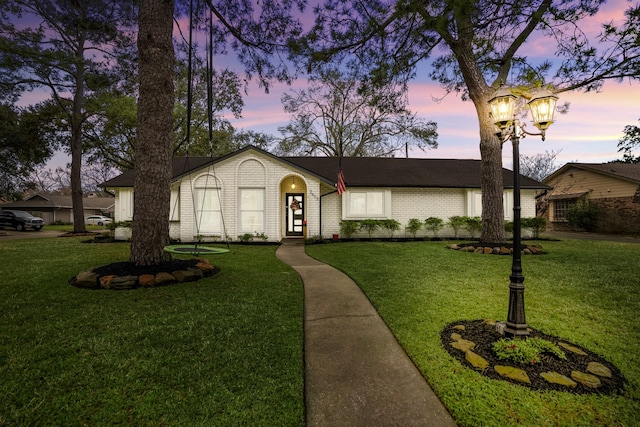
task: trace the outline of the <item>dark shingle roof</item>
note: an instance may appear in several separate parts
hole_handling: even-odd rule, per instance
[[[481,188],[481,160],[405,158],[348,157],[341,160],[347,186],[356,187],[422,187],[445,188]],[[338,159],[334,157],[278,157],[253,147],[240,150],[241,152],[251,148],[316,176],[329,184],[334,184],[337,178]],[[173,180],[209,164],[234,156],[237,152],[221,158],[199,157],[181,157],[173,159]],[[134,171],[129,171],[102,184],[101,187],[109,188],[120,187],[133,187]],[[546,185],[527,177],[521,176],[521,187],[531,189],[550,189]],[[513,187],[513,171],[502,168],[503,184],[506,188]]]

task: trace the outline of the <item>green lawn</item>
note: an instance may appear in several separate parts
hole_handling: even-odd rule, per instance
[[[157,288],[128,291],[91,291],[74,288],[67,284],[68,278],[83,270],[128,259],[128,244],[81,244],[82,238],[44,238],[0,242],[0,425],[32,426],[37,425],[102,425],[268,425],[299,426],[304,424],[302,330],[302,287],[298,274],[275,258],[275,246],[233,246],[231,253],[210,259],[222,269],[220,275],[194,282]]]
[[[307,246],[308,253],[345,271],[360,285],[408,353],[461,426],[548,426],[623,426],[639,425],[640,403],[640,284],[640,244],[567,240],[562,242],[540,241],[549,254],[523,257],[523,269],[525,277],[527,321],[530,326],[548,334],[557,335],[597,353],[617,366],[629,382],[622,396],[576,395],[566,392],[537,392],[502,381],[490,380],[461,365],[447,353],[441,344],[439,334],[445,325],[456,320],[490,319],[506,320],[511,257],[465,253],[445,249],[446,242],[381,243],[367,242]]]
[[[82,238],[43,238],[0,242],[0,425],[303,425],[304,421],[302,330],[302,286],[296,272],[276,259],[274,246],[231,246],[231,253],[210,258],[222,270],[219,275],[192,283],[129,291],[91,291],[72,288],[66,279],[85,269],[128,259],[128,244],[85,244]],[[381,243],[377,242],[347,243],[306,246],[309,254],[339,267],[357,281],[461,426],[576,426],[638,425],[640,410],[640,328],[636,325],[640,312],[640,280],[637,274],[640,245],[569,240],[561,242],[541,242],[549,254],[523,257],[528,323],[538,330],[561,337],[592,350],[617,365],[630,382],[621,396],[580,395],[557,392],[536,392],[505,382],[488,379],[456,362],[440,344],[439,333],[447,323],[464,319],[505,319],[511,258],[464,253],[444,249],[446,242]]]

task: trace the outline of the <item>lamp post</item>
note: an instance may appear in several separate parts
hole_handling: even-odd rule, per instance
[[[553,123],[553,118],[558,97],[546,90],[540,91],[532,97],[527,103],[532,114],[533,124],[539,129],[541,133],[530,133],[526,131],[514,114],[516,97],[507,88],[499,88],[489,101],[493,121],[500,130],[498,137],[504,142],[511,140],[513,151],[513,206],[514,220],[512,263],[509,290],[509,304],[505,335],[513,337],[529,335],[525,314],[524,291],[524,277],[522,273],[521,258],[521,219],[520,186],[519,141],[527,135],[536,136],[541,136],[544,142],[546,129]]]

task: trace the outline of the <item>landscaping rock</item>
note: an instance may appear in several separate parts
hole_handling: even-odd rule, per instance
[[[453,329],[461,331],[464,331],[465,330],[465,326],[463,325],[457,325],[453,327]]]
[[[556,372],[545,372],[540,374],[545,380],[551,383],[562,385],[572,388],[576,387],[577,383],[569,378]]]
[[[160,285],[164,285],[168,284],[173,283],[177,280],[175,278],[171,273],[165,272],[160,272],[155,275],[155,278],[156,284]]]
[[[465,357],[468,362],[475,368],[480,369],[485,369],[489,367],[489,363],[487,360],[473,352],[473,351],[470,350],[465,353]]]
[[[113,278],[109,281],[108,286],[104,289],[121,290],[125,290],[132,289],[137,287],[137,283],[138,277],[134,276],[126,275],[128,276],[118,276]]]
[[[530,384],[531,382],[526,372],[520,369],[514,367],[499,365],[495,365],[494,369],[498,374],[504,377],[520,382]]]
[[[472,342],[464,339],[459,340],[451,343],[451,346],[463,352],[464,353],[475,348],[475,343]]]
[[[115,278],[119,276],[115,275],[106,275],[108,276],[104,276],[99,279],[100,285],[103,289],[110,289],[111,283],[111,281]]]
[[[572,379],[588,387],[593,388],[597,388],[601,386],[601,382],[599,378],[594,375],[578,371],[572,371],[571,375]]]
[[[451,340],[454,341],[458,341],[462,339],[462,336],[460,334],[456,333],[452,333],[451,336]]]
[[[611,370],[602,364],[597,362],[589,362],[587,368],[587,372],[598,376],[601,377],[611,378],[612,374]]]
[[[87,289],[98,289],[100,286],[98,280],[100,276],[92,271],[84,271],[69,280],[70,284],[77,287]]]
[[[501,247],[500,250],[500,254],[503,255],[510,255],[512,250],[506,247]]]
[[[576,354],[585,356],[587,355],[585,352],[578,348],[569,344],[562,342],[558,342],[558,345],[566,349],[567,350],[572,352]]]
[[[144,274],[139,276],[139,285],[142,287],[152,287],[156,285],[155,276],[156,275],[148,274]]]

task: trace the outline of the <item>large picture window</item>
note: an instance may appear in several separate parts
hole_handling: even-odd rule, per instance
[[[239,200],[239,225],[240,231],[244,233],[263,232],[265,231],[265,190],[262,188],[246,188],[244,189],[240,189]]]
[[[350,218],[388,218],[391,207],[391,195],[390,191],[382,190],[350,190],[343,194],[345,203],[343,203],[343,217]]]

